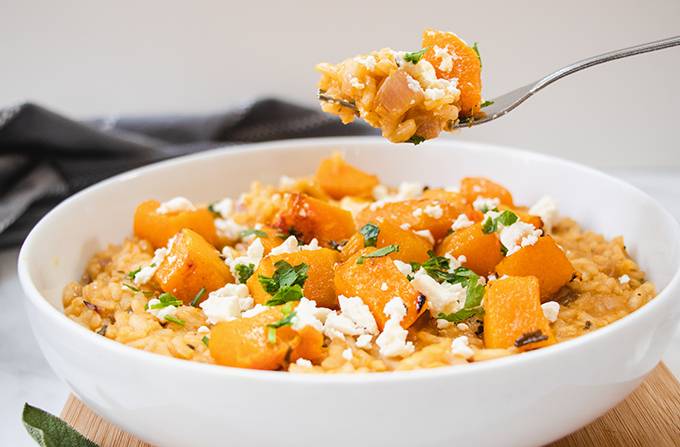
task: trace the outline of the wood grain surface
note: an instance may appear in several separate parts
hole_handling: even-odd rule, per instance
[[[552,444],[552,447],[568,447],[581,446],[624,447],[647,446],[661,447],[680,446],[680,384],[663,364],[659,364],[643,383],[626,400],[597,420],[578,431]],[[70,396],[61,414],[63,419],[101,447],[150,447],[150,445],[136,439],[131,435],[108,423],[89,409],[74,396]]]

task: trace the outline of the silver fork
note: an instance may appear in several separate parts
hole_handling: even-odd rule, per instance
[[[483,111],[475,117],[463,118],[454,124],[453,128],[469,127],[492,121],[507,114],[543,88],[562,78],[574,73],[609,61],[680,45],[680,36],[668,38],[609,52],[585,59],[564,67],[536,81],[488,101],[483,104]],[[345,107],[356,109],[356,105],[343,100],[330,97],[320,93],[318,98],[323,101],[335,102]]]

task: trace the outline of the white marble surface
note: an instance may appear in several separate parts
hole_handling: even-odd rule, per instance
[[[21,407],[27,402],[58,415],[68,395],[68,389],[52,372],[43,358],[30,331],[22,303],[23,298],[16,274],[17,249],[0,251],[0,298],[3,310],[0,316],[0,386],[0,446],[30,446],[35,445],[27,435],[20,421]],[[673,215],[680,220],[680,170],[650,170],[628,169],[611,172],[642,189],[664,204]],[[680,332],[677,332],[672,344],[664,359],[675,375],[680,378]]]

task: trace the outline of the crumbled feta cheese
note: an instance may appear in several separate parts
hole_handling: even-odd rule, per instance
[[[279,189],[286,190],[292,189],[296,184],[297,182],[294,178],[287,176],[284,175],[280,177],[279,182]]]
[[[207,326],[203,325],[197,329],[197,333],[199,334],[203,334],[211,332],[210,331],[210,330]]]
[[[445,96],[445,92],[443,89],[437,88],[427,88],[425,91],[425,96],[427,100],[434,101],[439,100]]]
[[[153,298],[148,301],[147,306],[147,312],[153,315],[160,320],[165,320],[165,317],[169,315],[174,315],[174,314],[178,308],[174,305],[170,305],[160,308],[151,308],[155,305],[162,302],[157,298]]]
[[[376,201],[370,205],[370,209],[373,210],[379,209],[387,203],[407,200],[419,197],[422,193],[424,188],[422,184],[417,182],[402,182],[399,186],[397,193],[390,195],[388,189],[383,185],[377,185],[373,190],[373,195]]]
[[[485,213],[490,210],[497,208],[501,201],[497,198],[488,198],[480,196],[475,199],[473,203],[473,208],[481,212]]]
[[[461,213],[456,219],[451,226],[451,231],[456,231],[460,229],[466,228],[473,225],[474,223],[473,221],[469,219],[467,215],[463,213]]]
[[[352,77],[350,80],[350,84],[353,88],[361,90],[361,89],[365,88],[365,84],[361,83],[356,77]]]
[[[293,330],[301,330],[304,326],[309,326],[323,333],[324,322],[331,310],[324,308],[318,308],[315,301],[302,297],[295,309],[295,315],[291,320]]]
[[[258,267],[264,255],[264,247],[260,238],[256,238],[248,247],[245,255],[233,258],[232,249],[228,247],[225,247],[222,252],[225,258],[225,263],[229,266],[233,276],[238,279],[238,275],[236,269],[238,265],[248,265],[252,264],[254,269]]]
[[[416,290],[427,297],[430,311],[432,315],[437,315],[440,313],[452,313],[457,311],[463,307],[466,299],[466,289],[462,287],[459,283],[453,284],[446,282],[440,284],[428,274],[425,270],[421,268],[416,273],[411,284]]]
[[[343,350],[342,355],[343,358],[348,361],[351,361],[353,357],[353,353],[351,348],[346,348],[348,349]]]
[[[497,276],[494,274],[489,274],[487,278],[487,282],[489,282],[493,281],[497,279]]]
[[[134,275],[133,282],[137,285],[143,285],[150,281],[158,268],[165,259],[169,252],[170,252],[175,241],[175,235],[168,240],[166,247],[162,247],[155,250],[154,255],[150,263],[142,268]]]
[[[383,291],[387,291],[389,287],[388,286],[387,282],[382,282],[380,289]]]
[[[369,308],[360,297],[346,297],[339,294],[338,299],[342,314],[352,321],[359,332],[362,333],[376,334],[378,330],[378,326]]]
[[[630,282],[630,278],[629,275],[625,274],[618,278],[619,283],[623,285],[624,285]]]
[[[423,212],[423,209],[421,208],[416,208],[412,213],[412,214],[414,217],[418,217],[422,216]]]
[[[160,206],[156,209],[156,213],[161,214],[171,214],[188,211],[195,211],[196,208],[191,201],[186,198],[182,197],[176,197],[171,199],[160,204]]]
[[[383,330],[376,340],[376,344],[380,347],[380,354],[386,357],[392,357],[405,356],[414,352],[415,348],[412,342],[406,340],[408,335],[408,331],[402,327],[400,323],[406,315],[407,311],[406,307],[402,299],[398,297],[395,297],[384,306],[383,312],[389,318],[385,324]]]
[[[461,357],[465,359],[469,359],[474,355],[474,351],[469,347],[469,341],[467,336],[459,336],[452,341],[451,346],[451,353],[452,355]]]
[[[291,235],[282,243],[276,247],[273,248],[270,253],[272,255],[277,255],[289,253],[294,253],[299,251],[299,246],[297,238],[295,236]]]
[[[421,59],[415,67],[415,74],[419,79],[423,85],[429,85],[437,83],[437,78],[435,70],[431,63],[425,59]]]
[[[253,300],[246,285],[242,284],[226,284],[225,286],[210,293],[205,301],[199,304],[209,323],[214,324],[223,321],[229,321],[240,317],[242,312],[249,309],[253,306]]]
[[[305,368],[311,368],[313,365],[311,361],[307,359],[302,358],[298,358],[295,363],[297,366]]]
[[[454,53],[449,53],[448,47],[441,48],[441,47],[435,45],[433,49],[434,51],[434,56],[440,58],[440,62],[439,69],[444,72],[450,72],[453,67],[453,61],[459,57]]]
[[[458,330],[462,331],[466,331],[469,330],[469,326],[465,323],[458,323],[456,326]]]
[[[518,251],[520,248],[533,245],[537,242],[543,231],[535,228],[532,224],[518,221],[510,225],[501,229],[499,237],[502,244],[507,250],[507,257]]]
[[[400,225],[400,227],[401,229],[407,231],[411,229],[411,224],[407,223],[404,223]]]
[[[270,307],[260,304],[258,304],[254,306],[254,307],[243,312],[241,315],[242,318],[250,318],[255,316],[270,309]]]
[[[548,321],[552,323],[556,321],[560,310],[560,304],[554,301],[549,301],[542,304],[541,305],[542,310],[545,317]]]
[[[426,230],[423,230],[413,231],[413,233],[428,240],[433,245],[435,241],[433,236],[430,230],[424,229]]]
[[[234,209],[234,204],[232,198],[225,198],[217,202],[213,203],[211,207],[213,211],[219,214],[223,219],[227,219],[233,213]]]
[[[549,196],[545,196],[540,199],[529,209],[528,213],[531,215],[539,216],[544,224],[545,231],[551,231],[559,216],[557,204],[555,200]]]
[[[428,205],[424,208],[424,213],[429,216],[435,219],[440,219],[443,215],[443,210],[441,206],[437,203],[438,204]]]
[[[408,276],[412,274],[413,273],[411,265],[407,263],[405,263],[399,260],[394,260],[393,262],[394,264],[400,272],[406,276]]]
[[[373,188],[372,193],[374,199],[379,201],[383,200],[389,196],[389,192],[388,187],[382,184],[378,184]]]
[[[462,266],[467,260],[467,258],[463,255],[461,255],[457,257],[452,256],[450,253],[445,253],[444,256],[449,262],[449,267],[448,272],[450,273],[454,273],[456,269]]]
[[[444,319],[437,319],[436,322],[437,328],[440,329],[445,329],[450,327],[454,324]]]
[[[357,338],[356,342],[356,346],[362,349],[370,348],[373,335],[369,334],[362,334]]]
[[[355,61],[364,66],[370,70],[374,70],[376,65],[376,60],[374,56],[372,55],[368,55],[366,56],[358,56],[354,58]]]
[[[240,239],[242,232],[248,228],[239,224],[235,222],[233,218],[229,218],[223,219],[219,218],[214,220],[215,227],[219,236],[227,239],[233,241]]]
[[[407,83],[409,88],[413,91],[417,93],[422,91],[422,89],[418,81],[414,79],[414,78],[407,74]]]
[[[313,238],[310,242],[309,244],[299,246],[300,251],[301,250],[316,250],[320,249],[317,238]]]

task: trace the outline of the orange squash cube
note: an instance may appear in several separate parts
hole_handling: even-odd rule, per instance
[[[510,207],[514,207],[512,195],[506,188],[484,177],[466,177],[461,180],[460,187],[460,193],[464,196],[468,203],[472,203],[479,197],[492,198],[496,198],[500,200],[500,203]]]
[[[183,229],[176,236],[168,253],[157,269],[154,276],[155,280],[163,291],[173,294],[187,305],[203,287],[208,292],[219,289],[226,284],[235,281],[229,269],[220,256],[218,251],[199,234],[189,229]]]
[[[541,299],[545,302],[562,287],[573,279],[576,274],[575,269],[562,250],[549,235],[539,238],[536,244],[522,248],[513,254],[504,258],[496,267],[496,271],[499,276],[505,275],[512,276],[534,276],[539,279]]]
[[[504,279],[492,281],[487,285],[484,300],[484,342],[486,348],[509,348],[516,345],[521,351],[539,348],[556,343],[549,323],[542,312],[538,279],[532,276],[520,277],[511,276]],[[540,341],[529,342],[532,338]]]
[[[155,200],[148,200],[137,206],[134,215],[133,228],[135,236],[147,240],[156,248],[165,246],[168,240],[182,229],[187,228],[192,230],[199,234],[212,245],[217,244],[217,238],[213,214],[206,208],[169,214],[160,214],[156,212],[161,203]]]
[[[460,99],[461,115],[466,116],[473,115],[480,111],[481,95],[481,61],[476,51],[453,33],[430,29],[426,29],[423,34],[422,48],[429,48],[423,57],[434,66],[437,78],[449,79],[457,78],[460,92]],[[441,68],[442,62],[441,57],[435,55],[434,46],[448,49],[450,53],[454,53],[457,57],[453,59],[450,71],[446,71]]]
[[[378,177],[364,172],[346,162],[340,153],[335,153],[330,157],[322,160],[316,172],[315,179],[320,186],[328,195],[334,199],[339,200],[346,196],[363,197],[371,197],[373,188],[379,184]]]
[[[372,258],[365,258],[362,264],[357,263],[358,257],[374,252],[376,248],[367,248],[360,251],[336,268],[335,277],[335,288],[337,294],[349,297],[357,296],[361,298],[371,311],[381,331],[388,318],[384,312],[384,306],[395,297],[400,297],[404,302],[407,308],[407,314],[401,322],[402,327],[409,328],[425,310],[426,306],[425,297],[415,290],[411,285],[406,276],[399,271],[391,258],[387,256]]]
[[[297,338],[295,341],[295,346],[292,350],[290,359],[292,363],[301,358],[309,360],[314,363],[320,362],[326,355],[326,349],[323,345],[324,341],[324,337],[322,333],[310,326],[305,326],[297,332]]]
[[[255,303],[264,304],[272,297],[263,287],[258,280],[260,275],[270,277],[274,274],[276,261],[284,260],[294,267],[303,263],[309,266],[308,273],[303,288],[304,297],[315,301],[319,307],[337,308],[338,304],[334,286],[334,268],[339,259],[339,252],[330,249],[322,248],[317,250],[303,250],[298,252],[264,257],[254,274],[248,279],[247,284]]]
[[[439,245],[436,250],[437,255],[442,256],[448,253],[455,257],[466,256],[466,261],[462,264],[479,275],[486,276],[494,271],[497,264],[503,260],[503,254],[501,251],[501,243],[496,233],[485,234],[482,229],[482,223],[476,223],[468,227],[460,229],[447,236]]]
[[[273,226],[279,229],[285,234],[295,234],[306,243],[315,237],[322,246],[328,247],[337,242],[348,240],[355,231],[354,220],[350,212],[329,203],[298,193],[285,195],[283,207],[274,219]]]
[[[390,245],[396,244],[400,247],[399,251],[387,255],[393,259],[398,259],[404,262],[416,262],[421,263],[425,261],[429,258],[428,252],[434,247],[431,242],[425,238],[416,234],[410,230],[404,230],[399,226],[389,221],[385,221],[377,225],[379,229],[375,247],[380,248]],[[365,237],[358,231],[341,250],[341,259],[345,260],[357,252],[363,249],[365,245]]]

